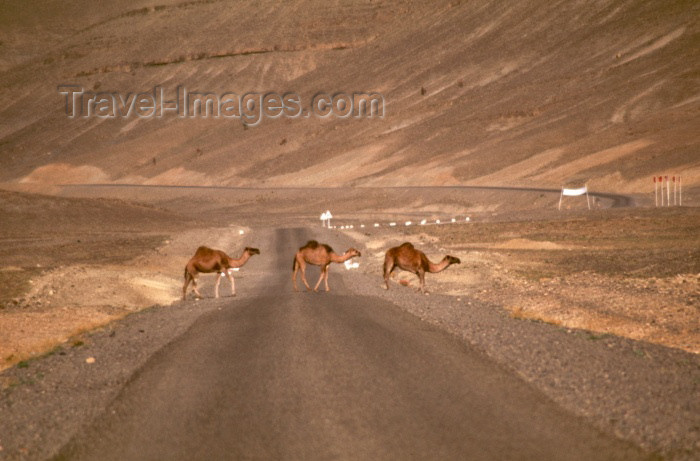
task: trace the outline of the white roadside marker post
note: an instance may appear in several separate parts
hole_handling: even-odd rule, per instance
[[[674,206],[678,205],[677,204],[677,194],[676,177],[675,174],[672,178],[673,182],[674,196]]]

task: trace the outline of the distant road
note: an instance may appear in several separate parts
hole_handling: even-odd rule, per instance
[[[640,451],[598,432],[584,421],[565,412],[538,391],[469,347],[379,298],[357,295],[346,289],[338,270],[330,272],[331,293],[292,293],[290,275],[293,250],[312,236],[304,229],[280,229],[265,246],[276,249],[277,258],[271,255],[266,292],[255,298],[232,300],[221,309],[202,316],[187,332],[152,356],[130,380],[94,424],[64,447],[57,459],[119,460],[316,459],[558,460],[643,459]]]
[[[337,187],[250,187],[181,185],[149,185],[127,184],[103,184],[65,184],[59,186],[66,188],[143,188],[195,190],[259,190],[264,191],[268,190],[281,191],[288,190],[292,191],[307,190],[338,190],[343,188]],[[562,190],[547,188],[531,188],[496,186],[398,186],[370,187],[358,186],[354,189],[380,190],[378,189],[396,190],[436,189],[445,190],[470,190],[516,192],[546,193],[559,195]],[[637,205],[631,196],[618,194],[602,193],[589,191],[589,196],[611,201],[611,207],[632,207]]]

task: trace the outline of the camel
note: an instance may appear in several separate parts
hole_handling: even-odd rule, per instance
[[[225,252],[209,248],[204,246],[200,246],[185,267],[184,276],[185,280],[183,288],[183,300],[186,299],[187,288],[191,280],[196,296],[201,298],[201,295],[197,288],[197,277],[198,273],[208,273],[217,272],[217,278],[215,288],[215,297],[219,298],[219,286],[222,275],[226,274],[231,283],[231,290],[232,296],[236,296],[235,289],[235,283],[232,275],[230,269],[242,267],[248,260],[252,256],[260,253],[259,249],[255,248],[247,247],[243,250],[241,257],[237,259],[230,258]]]
[[[418,275],[420,282],[420,289],[421,293],[428,294],[425,288],[425,272],[435,273],[443,271],[452,264],[458,264],[462,262],[457,258],[449,255],[445,256],[439,264],[432,263],[422,251],[418,250],[408,241],[399,246],[391,248],[385,253],[384,270],[385,289],[389,290],[389,278],[392,272],[397,266],[401,269]]]
[[[314,240],[310,240],[302,247],[300,247],[294,258],[292,279],[294,286],[294,291],[298,291],[296,279],[297,271],[301,269],[301,279],[309,292],[311,289],[305,277],[306,264],[316,265],[321,267],[321,275],[313,290],[317,292],[322,279],[325,283],[326,292],[330,291],[328,283],[328,271],[331,262],[336,263],[343,263],[349,259],[362,254],[354,248],[349,249],[342,255],[337,254],[328,244],[321,244]]]

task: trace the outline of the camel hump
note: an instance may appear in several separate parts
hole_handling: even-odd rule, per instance
[[[326,244],[321,245],[323,246],[328,253],[330,253],[334,252],[333,248]]]
[[[314,249],[318,248],[319,244],[319,242],[315,240],[309,240],[304,246],[299,249],[309,248],[310,249]]]
[[[401,247],[398,248],[414,249],[414,245],[413,244],[409,242],[406,242],[399,246]]]
[[[195,253],[195,255],[209,254],[213,252],[214,250],[206,246],[202,246],[198,247]]]

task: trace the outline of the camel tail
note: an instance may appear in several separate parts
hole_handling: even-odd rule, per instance
[[[296,255],[295,255],[293,260],[293,264],[292,271],[296,270],[298,262],[296,258]]]

